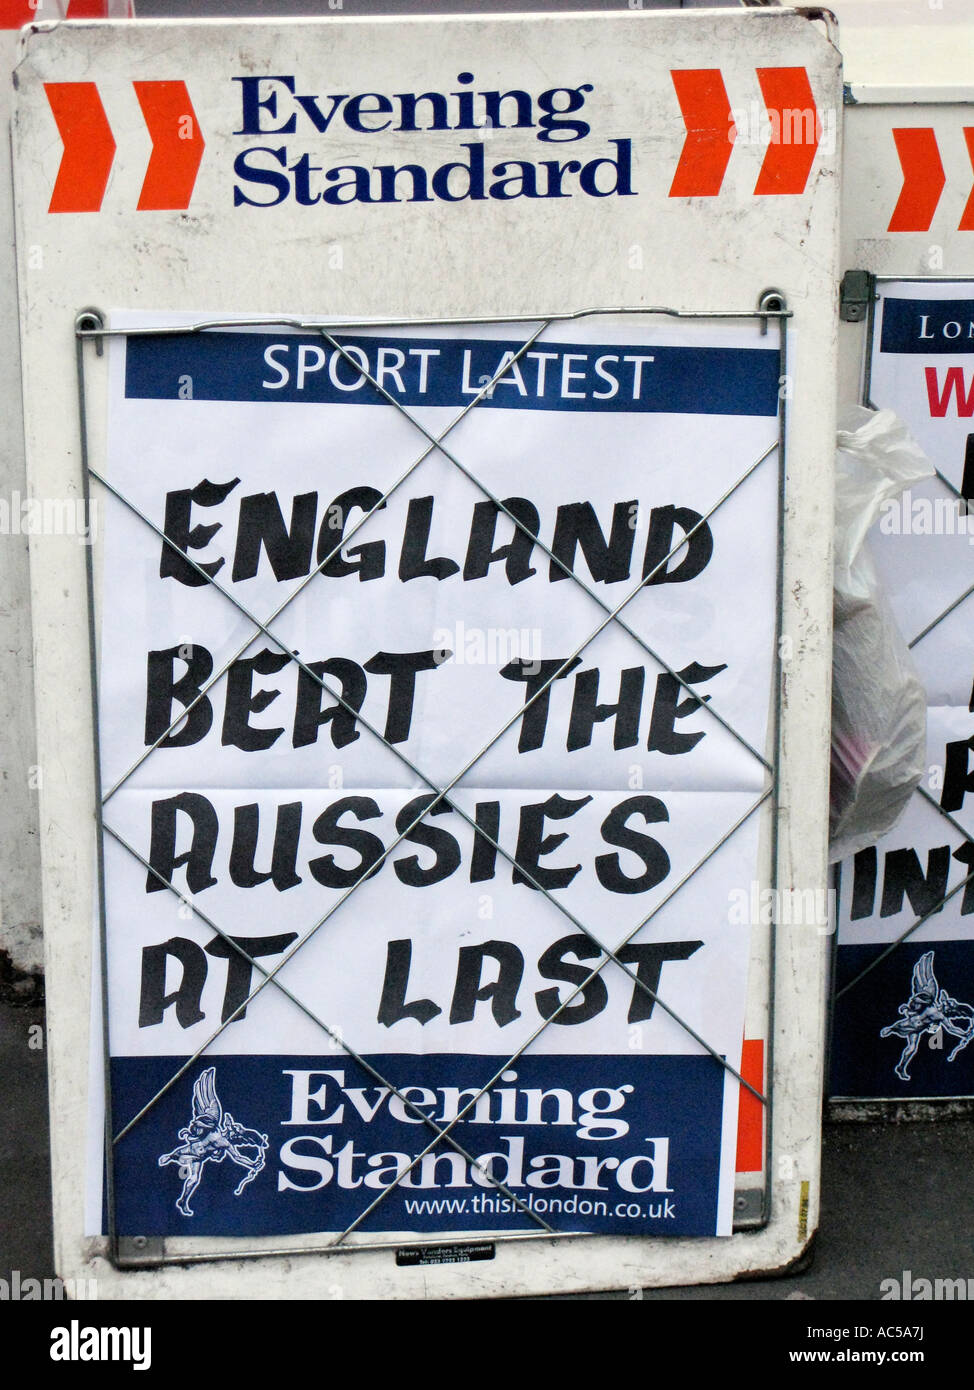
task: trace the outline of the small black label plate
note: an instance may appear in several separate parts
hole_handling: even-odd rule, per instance
[[[396,1266],[403,1266],[455,1264],[495,1259],[495,1246],[493,1242],[472,1242],[463,1244],[416,1246],[398,1248],[396,1252]]]

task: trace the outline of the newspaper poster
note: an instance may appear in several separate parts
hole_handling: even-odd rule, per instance
[[[669,323],[648,315],[600,315],[543,323],[297,328],[271,322],[180,333],[181,319],[115,314],[110,349],[107,462],[91,481],[100,528],[95,548],[110,1086],[117,1230],[162,1236],[553,1231],[685,1236],[730,1234],[740,1065],[753,923],[738,904],[759,875],[761,822],[768,809],[776,670],[779,348],[755,323]],[[91,1218],[99,1220],[101,1158],[92,1157]]]
[[[968,634],[974,613],[974,518],[969,507],[974,495],[974,287],[967,282],[880,281],[873,336],[868,395],[874,405],[894,409],[926,452],[937,474],[885,503],[869,543],[884,585],[927,692],[927,773],[899,825],[874,848],[866,849],[841,866],[832,1083],[833,1095],[856,1097],[944,1097],[974,1094],[974,939],[974,802],[974,655]]]

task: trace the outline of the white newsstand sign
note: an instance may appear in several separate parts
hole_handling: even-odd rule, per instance
[[[345,1231],[427,1233],[551,1230],[654,1235],[730,1234],[739,1086],[720,1060],[740,1068],[752,929],[732,907],[732,889],[758,878],[758,806],[765,796],[775,670],[779,350],[757,325],[601,315],[548,324],[379,327],[297,332],[275,324],[111,339],[108,459],[96,556],[110,1062],[117,1230],[123,1234],[253,1236]],[[111,327],[173,329],[186,320],[115,314]],[[99,1230],[100,1159],[92,1163],[89,1222]]]
[[[907,424],[940,474],[885,503],[870,541],[895,613],[928,693],[927,775],[899,825],[876,846],[862,851],[842,866],[832,1091],[842,1097],[948,1096],[974,1094],[974,856],[972,804],[974,729],[970,627],[974,580],[974,422],[974,282],[888,279],[878,284],[868,395],[877,406],[893,408]]]

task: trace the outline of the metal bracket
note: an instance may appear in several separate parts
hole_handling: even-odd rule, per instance
[[[872,273],[864,270],[847,270],[843,277],[840,289],[840,319],[845,322],[860,322],[865,319],[869,306],[875,300],[875,278]]]
[[[165,1256],[165,1240],[159,1237],[133,1236],[125,1237],[121,1236],[116,1239],[112,1262],[118,1268],[153,1268],[163,1264]]]
[[[88,307],[79,311],[75,319],[75,329],[78,336],[94,336],[97,356],[102,356],[104,349],[103,339],[105,326],[105,317],[99,309],[92,307]]]
[[[834,46],[838,46],[838,37],[839,25],[837,17],[831,9],[821,6],[795,7],[795,12],[810,21],[821,21],[825,26],[828,39]]]
[[[768,315],[779,315],[786,310],[786,299],[782,292],[774,288],[768,288],[762,292],[758,304],[758,312],[761,316],[761,335],[766,337],[768,329]]]
[[[733,1227],[735,1231],[762,1227],[765,1223],[765,1191],[762,1186],[736,1190],[734,1200]]]

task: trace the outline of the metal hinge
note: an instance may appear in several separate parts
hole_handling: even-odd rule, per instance
[[[119,1236],[116,1241],[113,1262],[117,1268],[151,1268],[162,1263],[165,1253],[165,1243],[163,1238],[141,1236],[127,1237]]]
[[[750,1228],[759,1227],[765,1224],[764,1199],[764,1188],[746,1188],[736,1190],[734,1200],[733,1227],[735,1231]]]
[[[845,322],[860,322],[865,319],[869,306],[875,298],[875,278],[872,273],[864,270],[847,270],[843,277],[840,289],[840,319]]]

